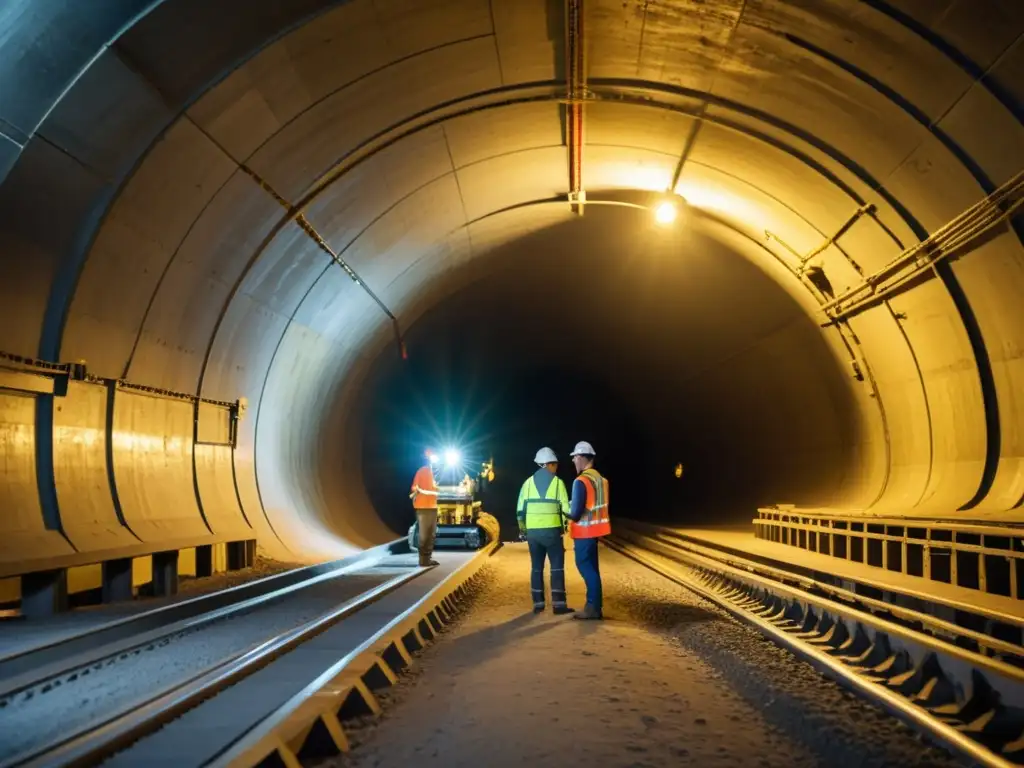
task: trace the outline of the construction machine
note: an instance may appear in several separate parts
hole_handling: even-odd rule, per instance
[[[476,550],[499,537],[499,524],[493,516],[483,511],[479,494],[494,478],[494,468],[493,459],[483,463],[479,472],[473,478],[465,471],[459,454],[454,451],[447,451],[442,466],[438,467],[440,460],[433,461],[438,495],[438,511],[437,528],[434,549]],[[418,523],[413,523],[408,532],[409,547],[414,551],[419,551]]]

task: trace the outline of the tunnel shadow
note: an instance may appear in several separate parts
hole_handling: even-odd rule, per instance
[[[463,666],[473,666],[500,655],[506,646],[543,634],[557,627],[559,622],[541,621],[541,616],[535,616],[531,610],[503,623],[483,628],[456,638],[449,638],[445,640],[446,647],[454,650],[454,657],[458,659]]]

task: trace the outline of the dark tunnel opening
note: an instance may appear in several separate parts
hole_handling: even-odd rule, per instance
[[[826,505],[845,493],[855,494],[866,473],[857,451],[863,440],[848,378],[810,317],[771,276],[713,235],[705,223],[695,219],[673,229],[654,229],[646,212],[605,208],[498,247],[450,281],[467,285],[426,313],[407,333],[408,361],[401,361],[389,347],[376,362],[364,388],[363,478],[371,501],[387,525],[403,535],[412,521],[407,491],[425,446],[459,445],[474,462],[494,457],[498,475],[484,502],[508,536],[515,530],[514,509],[519,487],[532,470],[535,451],[546,444],[560,454],[560,474],[568,481],[574,475],[568,453],[577,440],[589,440],[598,449],[598,465],[613,483],[616,514],[636,519],[692,525],[747,525],[759,505],[786,502]],[[677,463],[683,464],[683,477],[674,476]]]

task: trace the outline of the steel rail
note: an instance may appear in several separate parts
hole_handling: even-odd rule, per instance
[[[401,574],[330,611],[300,626],[281,633],[252,649],[231,656],[145,701],[137,701],[115,713],[47,744],[37,746],[0,763],[0,768],[42,768],[46,766],[80,766],[91,765],[128,746],[228,687],[268,665],[293,649],[410,581],[425,572],[421,567],[411,572]]]
[[[0,656],[0,698],[4,698],[114,656],[145,646],[163,637],[194,629],[232,615],[270,604],[295,592],[324,581],[343,576],[389,556],[393,547],[405,539],[375,547],[347,558],[293,570],[112,621],[50,642]]]
[[[761,586],[770,586],[773,592],[782,597],[807,603],[822,611],[839,613],[858,622],[912,641],[918,641],[925,636],[947,653],[964,661],[977,664],[991,673],[1004,676],[1024,686],[1024,669],[952,644],[939,637],[932,637],[906,625],[917,624],[938,629],[940,634],[977,640],[987,645],[998,643],[1013,658],[1024,658],[1024,649],[1017,645],[997,640],[924,613],[851,592],[803,577],[795,577],[806,584],[797,588],[776,577],[787,572],[756,565],[748,569],[729,564],[728,559],[694,553],[640,533],[639,538],[647,540],[634,543],[648,549],[653,542],[674,551],[686,551],[691,564],[739,580],[754,580]],[[904,620],[906,624],[894,622],[844,602],[814,594],[812,588],[832,592],[832,597],[869,607],[875,607]],[[765,571],[774,572],[772,576],[766,576]]]
[[[455,616],[456,599],[488,560],[501,546],[500,542],[492,541],[472,558],[366,640],[327,669],[300,692],[291,697],[273,712],[258,722],[205,764],[206,768],[245,768],[275,760],[292,768],[303,765],[302,748],[315,724],[322,723],[336,753],[348,752],[350,747],[339,712],[349,695],[356,691],[373,714],[380,715],[381,709],[365,677],[378,667],[391,685],[398,681],[387,658],[388,651],[406,668],[413,666],[413,659],[405,644],[409,635],[421,649],[426,643],[420,629],[424,626],[433,637]]]
[[[1019,710],[1000,701],[1004,696],[1020,707],[1024,681],[1024,671],[996,659],[978,654],[889,620],[758,573],[759,565],[751,562],[749,568],[737,568],[710,554],[705,556],[631,530],[626,535],[615,534],[607,545],[719,606],[826,674],[960,755],[982,765],[1003,768],[1024,763],[1024,727]],[[953,682],[958,677],[968,679],[966,684]],[[862,604],[865,597],[856,594],[855,599]],[[935,618],[920,613],[921,620]]]
[[[659,540],[672,539],[665,544],[685,549],[774,578],[798,581],[807,587],[831,593],[839,597],[869,604],[873,599],[819,580],[800,572],[762,563],[752,558],[748,559],[736,554],[734,548],[717,549],[711,542],[702,542],[682,531],[631,521],[619,523],[619,530],[637,531],[643,535],[651,535]],[[1024,625],[1024,616],[1006,613],[993,607],[966,602],[946,596],[936,596],[922,590],[894,586],[878,578],[840,575],[840,578],[882,591],[933,604],[945,609],[973,614],[983,619],[1018,626]],[[874,601],[888,612],[914,614],[910,620],[920,620],[935,627],[940,634],[954,633],[977,638],[981,645],[995,647],[1003,642],[997,638],[918,612],[885,601]],[[1020,653],[1024,653],[1024,649],[1014,645]],[[808,571],[811,566],[797,566]],[[806,552],[807,550],[793,548],[798,552]],[[860,531],[852,535],[863,535]]]

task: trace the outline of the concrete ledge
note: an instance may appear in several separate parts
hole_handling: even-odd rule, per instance
[[[32,571],[12,572],[0,566],[0,578],[21,578],[20,597],[22,615],[29,617],[40,617],[69,610],[68,569],[91,565],[101,567],[100,588],[103,603],[132,599],[137,581],[134,575],[133,563],[137,558],[152,557],[151,578],[155,596],[169,596],[177,593],[179,577],[179,560],[181,551],[195,549],[195,573],[197,578],[213,575],[213,549],[216,544],[226,544],[227,571],[238,570],[251,566],[255,561],[255,539],[228,542],[213,536],[198,542],[184,540],[156,548],[151,545],[133,546],[99,553],[91,552],[72,557],[62,557],[31,563]]]
[[[451,574],[426,595],[351,653],[328,669],[316,680],[266,718],[210,766],[239,768],[265,763],[302,766],[304,762],[348,752],[350,744],[344,728],[344,720],[362,715],[380,715],[382,710],[374,691],[396,684],[399,672],[414,666],[413,653],[422,650],[455,618],[457,608],[469,583],[500,545],[492,542],[461,568]]]
[[[112,560],[141,557],[165,551],[188,549],[217,544],[228,544],[238,540],[225,536],[207,536],[164,541],[158,544],[148,543],[140,543],[136,545],[35,559],[25,563],[0,561],[0,578],[7,578],[39,572],[97,564]]]

